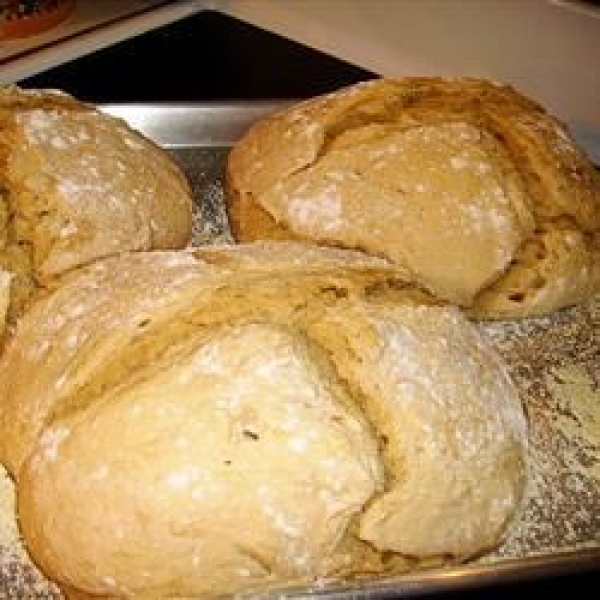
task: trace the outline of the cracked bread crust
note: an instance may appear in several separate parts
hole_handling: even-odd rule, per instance
[[[2,196],[0,266],[13,274],[9,320],[19,315],[32,292],[38,286],[45,286],[55,276],[99,258],[127,251],[182,248],[189,242],[191,231],[191,191],[183,175],[168,154],[128,127],[123,121],[104,114],[63,93],[5,87],[0,89],[0,184]]]
[[[255,124],[231,151],[227,167],[227,202],[232,231],[236,240],[279,239],[302,239],[329,245],[353,248],[387,258],[407,268],[418,282],[437,296],[467,308],[472,316],[484,318],[522,317],[541,314],[585,300],[600,290],[600,176],[563,125],[536,103],[507,86],[476,79],[405,78],[370,81],[292,106]]]
[[[66,276],[55,291],[36,302],[19,323],[0,360],[0,457],[17,481],[19,521],[29,552],[45,574],[66,588],[94,596],[212,597],[292,582],[307,584],[320,578],[383,572],[393,559],[406,562],[450,555],[461,560],[494,546],[508,529],[523,492],[527,443],[526,421],[519,399],[498,358],[457,309],[445,307],[407,281],[405,272],[387,261],[361,254],[309,245],[278,242],[173,252],[133,253],[106,259]]]

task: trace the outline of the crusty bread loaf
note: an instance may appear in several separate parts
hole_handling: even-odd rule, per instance
[[[6,325],[6,321],[10,300],[10,292],[11,274],[4,270],[0,269],[0,338],[1,340]]]
[[[37,300],[18,324],[0,362],[0,456],[17,482],[19,520],[28,550],[45,573],[65,588],[99,596],[205,597],[278,584],[382,570],[392,556],[466,558],[496,545],[512,518],[523,490],[526,422],[518,396],[495,354],[457,309],[444,307],[409,282],[404,272],[388,262],[356,253],[283,242],[179,252],[131,253],[107,259],[68,275],[54,292]]]
[[[304,239],[330,245],[354,248],[391,259],[409,269],[418,281],[436,295],[468,308],[477,317],[516,317],[540,314],[587,299],[600,289],[600,175],[560,123],[537,104],[507,86],[476,79],[407,78],[374,80],[296,105],[256,123],[233,149],[228,160],[228,211],[236,240],[279,239]]]
[[[0,89],[0,267],[12,274],[9,320],[15,320],[37,285],[45,285],[56,275],[99,258],[125,251],[180,248],[188,243],[191,233],[191,193],[185,178],[168,154],[131,129],[122,121],[101,113],[65,94],[5,87]]]

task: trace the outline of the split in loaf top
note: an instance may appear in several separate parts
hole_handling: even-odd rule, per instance
[[[134,253],[106,259],[67,276],[54,292],[38,300],[20,321],[0,361],[0,456],[17,483],[19,520],[28,550],[45,573],[65,588],[98,595],[213,596],[279,584],[386,570],[391,561],[437,556],[469,557],[496,545],[512,520],[523,492],[527,438],[525,417],[517,394],[497,356],[458,309],[445,307],[411,284],[405,272],[386,261],[351,252],[281,242],[175,252]]]
[[[227,166],[228,208],[234,237],[241,242],[262,239],[304,239],[328,245],[352,248],[387,258],[409,269],[415,279],[437,296],[467,308],[476,317],[499,318],[538,315],[588,299],[600,289],[600,175],[564,126],[541,106],[510,87],[479,79],[406,78],[373,80],[291,106],[256,123],[233,148]]]

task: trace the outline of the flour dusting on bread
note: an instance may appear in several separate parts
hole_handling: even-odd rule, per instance
[[[24,310],[38,289],[53,284],[53,279],[66,271],[121,252],[183,247],[190,241],[192,217],[191,191],[183,174],[169,155],[122,122],[66,95],[47,92],[29,93],[13,86],[0,88],[0,145],[4,158],[0,174],[1,192],[0,218],[2,245],[0,252],[0,267],[12,274],[8,320],[12,324]]]
[[[358,249],[387,258],[408,269],[419,282],[437,296],[467,308],[473,316],[489,318],[520,317],[542,314],[590,299],[600,288],[600,175],[560,122],[536,103],[507,86],[476,79],[405,78],[376,80],[293,105],[256,123],[231,150],[227,167],[228,208],[234,237],[240,241],[300,238],[322,244]],[[570,249],[568,259],[553,262],[554,248],[533,257],[527,247],[542,242],[541,236],[566,231],[584,233],[582,243]],[[334,196],[341,209],[330,215],[323,199]],[[571,277],[581,261],[590,266],[584,277]],[[556,285],[560,278],[570,279],[570,285]],[[547,272],[544,278],[535,277],[541,269]]]
[[[497,545],[521,501],[528,436],[522,406],[500,363],[459,310],[441,307],[391,263],[359,253],[300,244],[273,243],[197,249],[189,252],[129,253],[69,274],[55,291],[38,301],[19,323],[0,361],[1,429],[0,458],[9,467],[19,489],[18,517],[29,549],[43,571],[63,585],[93,594],[219,595],[284,583],[309,583],[321,578],[386,572],[389,551],[402,563],[450,555],[462,559]]]

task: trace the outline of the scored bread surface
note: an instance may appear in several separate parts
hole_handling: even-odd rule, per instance
[[[497,358],[458,310],[444,307],[410,283],[406,273],[386,261],[339,250],[285,243],[216,248],[186,252],[134,253],[107,259],[66,277],[54,292],[38,300],[21,320],[0,361],[0,457],[17,481],[19,518],[27,547],[42,570],[64,587],[98,595],[218,595],[290,581],[309,582],[315,578],[382,571],[392,552],[404,557],[471,556],[494,546],[504,533],[522,496],[527,433],[521,402]]]
[[[255,124],[233,148],[227,164],[228,212],[236,240],[281,239],[304,239],[335,246],[354,248],[391,259],[409,270],[415,279],[437,296],[470,309],[472,315],[482,317],[516,317],[545,313],[589,298],[600,289],[600,175],[560,123],[536,103],[507,86],[476,79],[407,78],[374,80],[292,106]]]

